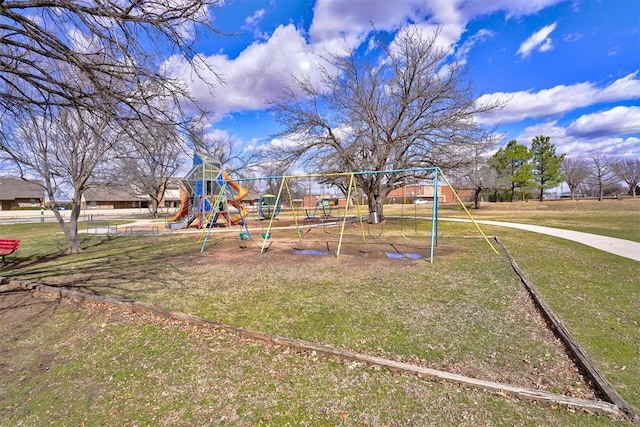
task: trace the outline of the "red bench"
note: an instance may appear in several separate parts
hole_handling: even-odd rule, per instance
[[[5,261],[5,256],[10,255],[17,251],[21,240],[5,239],[0,239],[0,256],[2,256],[2,265]]]

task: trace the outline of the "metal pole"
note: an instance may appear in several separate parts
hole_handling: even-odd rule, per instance
[[[271,216],[267,229],[266,233],[264,233],[262,237],[261,254],[264,254],[267,240],[270,238],[270,233],[274,218],[275,217]],[[287,176],[282,176],[281,179],[282,179],[276,199],[276,206],[280,202],[283,188],[285,184]]]
[[[457,200],[463,208],[466,213],[468,217],[483,237],[486,242],[487,242],[494,252],[495,254],[499,254],[499,253],[484,233],[480,228],[478,224],[474,219],[460,198],[457,193],[449,182],[445,175],[441,172],[443,178],[451,190],[453,194]]]
[[[348,191],[345,206],[345,210],[341,227],[340,235],[339,239],[338,246],[336,253],[336,257],[339,257],[345,227],[349,201],[351,196],[352,187],[355,187],[355,177],[352,175],[350,179]]]

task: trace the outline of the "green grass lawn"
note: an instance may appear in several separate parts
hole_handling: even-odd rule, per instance
[[[506,203],[483,203],[480,210],[468,209],[472,216],[477,219],[482,219],[517,222],[561,228],[615,237],[640,242],[640,228],[638,224],[640,220],[640,198],[632,199],[631,198],[599,201],[595,200],[573,200],[564,199],[541,202],[535,201]],[[459,204],[449,203],[440,205],[439,215],[443,217],[449,216],[456,217],[466,216]]]
[[[503,255],[494,253],[469,224],[443,223],[434,263],[359,257],[292,257],[287,249],[301,245],[273,234],[273,247],[262,256],[256,246],[240,250],[236,236],[212,239],[202,255],[197,234],[148,237],[83,237],[84,254],[62,257],[66,245],[53,224],[23,224],[0,227],[1,237],[23,240],[15,263],[7,264],[2,274],[107,296],[135,299],[236,326],[441,369],[479,378],[590,398],[592,394],[558,342],[547,329]],[[33,311],[29,321],[14,325],[0,323],[3,353],[11,358],[0,369],[6,379],[0,386],[0,425],[104,424],[424,425],[508,424],[513,425],[611,425],[623,421],[443,383],[434,383],[356,363],[347,363],[172,322],[101,308],[29,300],[24,296],[22,307]],[[544,297],[619,392],[636,411],[640,410],[640,296],[638,263],[553,237],[494,227],[482,227],[487,234],[498,235]],[[368,247],[386,246],[385,240],[416,248],[428,245],[428,224],[419,223],[420,237],[416,237],[402,224],[389,222],[379,239],[369,239]],[[612,203],[605,230],[623,230],[637,218],[637,212]],[[585,214],[585,229],[599,222],[582,208],[578,214],[544,212],[543,224],[571,217],[580,229],[578,218]],[[308,236],[334,247],[338,237],[333,230],[312,230]],[[536,223],[536,212],[528,211],[516,217]],[[508,214],[488,214],[489,219],[504,219]],[[8,315],[12,307],[0,307],[0,315]]]

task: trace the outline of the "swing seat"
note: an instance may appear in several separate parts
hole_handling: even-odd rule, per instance
[[[309,220],[315,221],[317,220],[316,215],[317,217],[318,206],[316,205],[314,209],[312,214],[309,214],[309,212],[308,208],[305,208],[305,215],[308,221]]]

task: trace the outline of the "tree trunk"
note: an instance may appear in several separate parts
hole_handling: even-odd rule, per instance
[[[157,218],[158,212],[158,200],[154,199],[152,199],[151,202],[151,212],[152,218]]]
[[[78,220],[80,212],[80,206],[73,203],[70,218],[68,224],[66,223],[59,210],[54,206],[53,211],[59,225],[65,236],[67,243],[67,249],[66,254],[77,254],[83,252],[78,239]]]
[[[69,217],[68,233],[66,234],[68,246],[67,254],[77,254],[83,252],[79,242],[78,235],[78,219],[80,215],[80,206],[78,203],[74,203],[72,206],[70,218]]]
[[[603,199],[603,186],[601,182],[598,186],[598,201],[602,201]]]
[[[483,190],[481,186],[477,186],[474,193],[474,207],[475,209],[479,209],[480,207],[479,202],[480,204],[480,195],[482,191]]]
[[[367,195],[368,199],[369,217],[368,223],[375,223],[383,221],[384,218],[383,213],[383,200],[377,192],[371,192]]]

